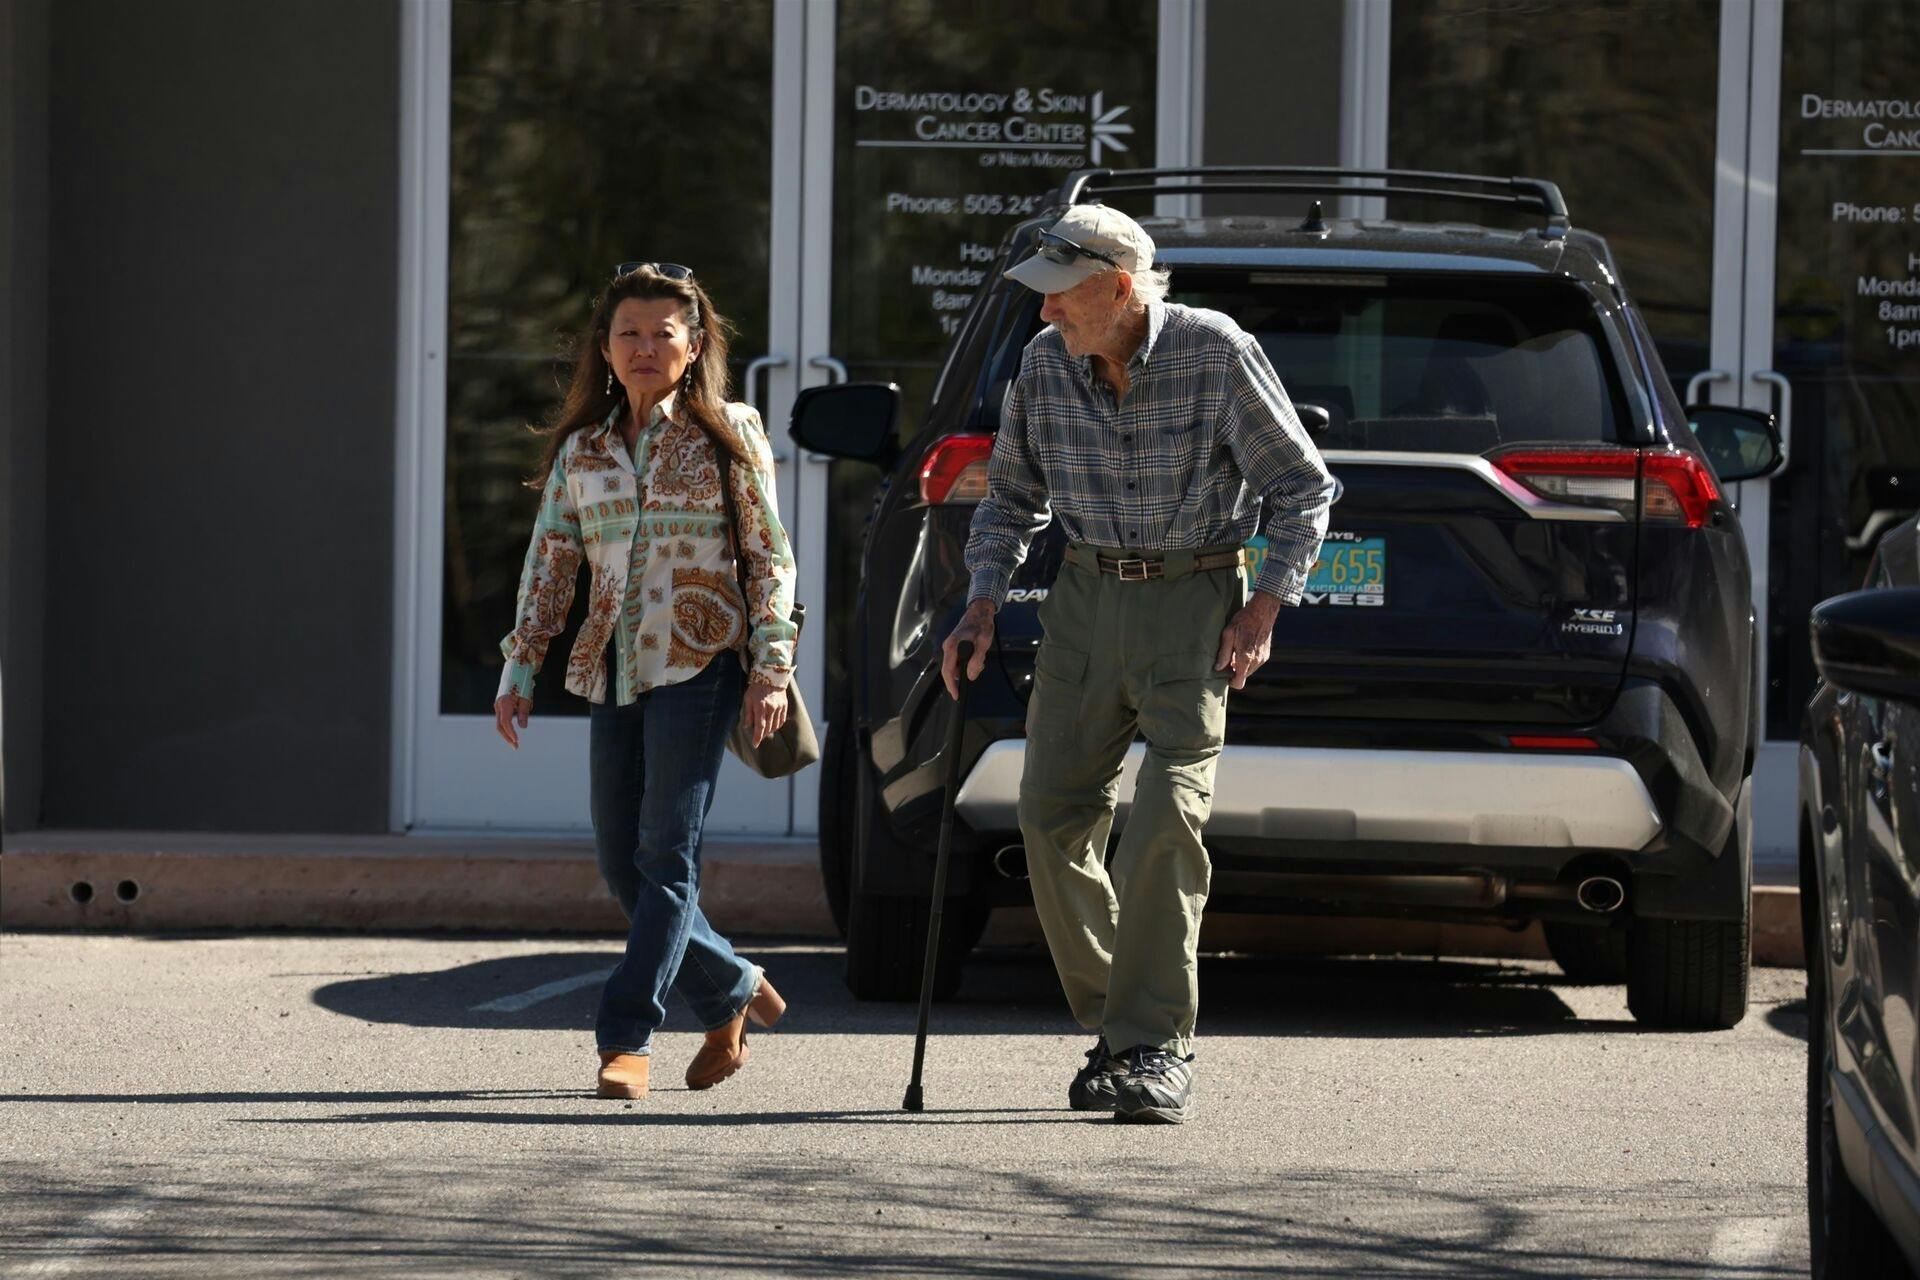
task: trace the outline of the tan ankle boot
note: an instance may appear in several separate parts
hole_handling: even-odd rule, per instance
[[[755,991],[746,1008],[746,1014],[755,1025],[762,1028],[771,1028],[785,1012],[787,1005],[762,971]]]
[[[707,1032],[705,1042],[688,1067],[686,1081],[690,1089],[701,1090],[709,1088],[736,1073],[748,1061],[749,1053],[746,1043],[745,1024],[750,1018],[756,1026],[771,1027],[783,1015],[787,1004],[761,972],[754,993],[743,1012],[723,1027]]]
[[[601,1065],[597,1082],[597,1096],[601,1098],[639,1098],[647,1095],[651,1056],[605,1051],[600,1052]]]
[[[747,1015],[744,1011],[725,1026],[707,1032],[704,1044],[687,1068],[686,1085],[693,1090],[707,1089],[735,1074],[748,1059],[749,1051],[746,1044],[745,1025]]]

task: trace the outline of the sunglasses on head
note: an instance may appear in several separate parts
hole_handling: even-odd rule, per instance
[[[1051,231],[1041,231],[1038,238],[1037,255],[1058,265],[1072,265],[1075,259],[1082,256],[1100,261],[1119,269],[1120,265],[1114,258],[1105,253],[1084,247],[1063,236]]]
[[[629,261],[616,265],[613,275],[616,280],[639,270],[647,269],[665,278],[684,281],[692,279],[693,273],[691,269],[681,264],[666,262]]]

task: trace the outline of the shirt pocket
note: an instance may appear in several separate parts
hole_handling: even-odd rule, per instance
[[[1213,425],[1208,418],[1184,411],[1160,424],[1136,430],[1140,464],[1151,491],[1187,496],[1204,477],[1206,463],[1212,451]]]

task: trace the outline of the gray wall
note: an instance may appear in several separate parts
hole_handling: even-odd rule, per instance
[[[0,820],[9,831],[37,825],[42,788],[43,624],[47,534],[45,497],[47,353],[46,333],[48,200],[47,106],[48,0],[0,0],[0,177],[0,700],[4,705],[0,750],[4,751]]]
[[[351,832],[387,827],[394,445],[399,17],[393,4],[331,0],[58,0],[51,17],[50,404],[45,469],[57,531],[47,554],[44,826]]]
[[[1202,156],[1206,164],[1333,165],[1340,163],[1341,82],[1344,0],[1209,0],[1206,10]],[[1304,212],[1311,197],[1284,201],[1269,197],[1217,196],[1203,200],[1206,214]],[[1331,197],[1324,202],[1329,215],[1336,210]]]

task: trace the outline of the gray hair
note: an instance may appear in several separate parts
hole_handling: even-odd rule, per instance
[[[1170,286],[1170,270],[1148,268],[1132,274],[1132,293],[1144,303],[1164,302]]]

